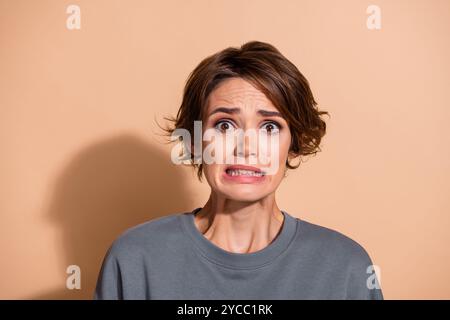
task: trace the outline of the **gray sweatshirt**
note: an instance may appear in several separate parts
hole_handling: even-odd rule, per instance
[[[383,299],[383,295],[373,268],[371,259],[363,247],[348,237],[334,230],[319,226],[293,216],[282,210],[285,218],[280,232],[268,246],[256,252],[244,254],[230,252],[218,247],[200,233],[194,222],[194,215],[202,208],[197,208],[190,212],[181,212],[148,221],[127,230],[114,241],[107,252],[100,271],[93,299],[201,299],[253,299],[257,300],[274,299]]]

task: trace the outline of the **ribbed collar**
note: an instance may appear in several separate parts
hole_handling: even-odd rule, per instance
[[[183,213],[179,215],[180,220],[184,230],[207,259],[224,266],[235,269],[252,269],[257,268],[269,263],[275,259],[287,249],[294,238],[297,231],[299,219],[294,217],[282,210],[284,217],[282,228],[275,239],[266,247],[258,251],[251,253],[234,253],[224,250],[213,243],[202,234],[197,228],[195,224],[195,214],[203,208],[199,207],[192,211]]]

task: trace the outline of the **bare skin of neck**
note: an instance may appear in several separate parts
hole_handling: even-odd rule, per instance
[[[214,244],[226,251],[233,253],[250,253],[259,251],[270,245],[280,232],[285,218],[283,214],[276,204],[274,195],[271,195],[257,202],[240,202],[228,199],[220,199],[212,194],[210,198],[201,210],[197,212],[194,218],[197,229],[209,240]]]

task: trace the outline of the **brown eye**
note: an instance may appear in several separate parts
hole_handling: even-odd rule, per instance
[[[233,128],[232,124],[228,121],[220,121],[215,124],[216,129],[217,129],[222,132],[233,129]]]
[[[220,129],[225,130],[229,129],[229,124],[225,122],[223,123],[222,123],[219,125]]]
[[[264,123],[263,128],[268,131],[267,132],[271,134],[275,134],[279,132],[280,128],[276,123],[270,122],[265,124]]]

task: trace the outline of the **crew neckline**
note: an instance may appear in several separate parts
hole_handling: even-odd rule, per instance
[[[217,264],[234,269],[252,269],[261,267],[271,262],[284,252],[288,248],[294,237],[297,231],[298,225],[298,218],[293,217],[285,211],[281,210],[284,216],[283,224],[280,231],[276,237],[269,245],[255,252],[249,253],[234,253],[223,249],[216,245],[204,236],[197,228],[195,224],[195,214],[203,208],[199,207],[190,212],[186,212],[180,215],[181,222],[185,230],[195,245],[200,250],[204,257]]]

